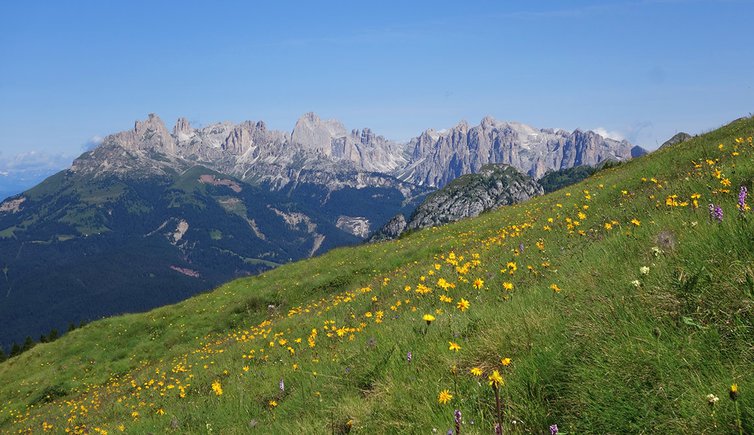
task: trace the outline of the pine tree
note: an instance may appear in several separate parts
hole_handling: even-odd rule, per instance
[[[20,351],[24,352],[30,349],[35,345],[34,340],[30,337],[32,336],[27,336],[23,344],[22,350]]]
[[[45,334],[41,334],[39,339],[39,343],[46,343],[48,340],[46,335]]]
[[[21,347],[15,342],[13,342],[13,344],[11,348],[11,351],[10,356],[12,357],[17,355],[21,353]]]
[[[53,328],[48,335],[48,339],[50,342],[54,341],[59,337],[59,333],[57,329],[55,328]]]
[[[6,361],[8,357],[7,356],[5,353],[4,349],[1,346],[0,348],[0,362]]]
[[[70,332],[76,329],[76,325],[72,322],[70,322],[68,326],[67,332]]]

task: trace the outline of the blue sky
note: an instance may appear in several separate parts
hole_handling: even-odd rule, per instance
[[[350,2],[187,2],[149,1],[5,2],[0,24],[0,174],[20,171],[26,160],[52,168],[66,166],[91,138],[126,129],[150,112],[158,113],[170,126],[181,115],[200,125],[223,120],[265,120],[272,128],[290,130],[301,113],[309,111],[341,120],[350,128],[368,127],[393,139],[407,139],[427,128],[447,128],[464,119],[475,125],[485,115],[545,127],[601,129],[651,149],[678,131],[702,132],[754,111],[754,33],[751,29],[754,0],[717,0],[401,1]]]

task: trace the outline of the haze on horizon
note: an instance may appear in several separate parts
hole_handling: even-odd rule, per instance
[[[50,1],[16,2],[5,5],[0,25],[0,194],[29,187],[43,177],[65,167],[98,137],[133,127],[133,122],[154,111],[170,125],[181,115],[200,125],[220,121],[264,120],[272,129],[291,130],[299,115],[312,110],[324,118],[337,118],[349,128],[367,127],[392,139],[405,140],[428,128],[445,129],[464,119],[475,125],[486,114],[501,120],[519,121],[541,128],[590,129],[652,149],[680,130],[696,134],[752,112],[754,59],[751,55],[750,17],[754,15],[753,0],[588,0],[531,2],[518,0],[507,2],[480,1],[464,2],[350,2],[253,4],[245,2],[78,2],[74,5]]]

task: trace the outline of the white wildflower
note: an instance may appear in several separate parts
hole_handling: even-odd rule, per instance
[[[719,400],[719,397],[718,397],[713,394],[708,394],[706,397],[708,402],[710,406],[714,406]]]

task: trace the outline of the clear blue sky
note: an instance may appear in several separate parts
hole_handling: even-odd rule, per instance
[[[485,114],[542,127],[603,129],[651,149],[679,130],[698,133],[754,111],[754,1],[683,0],[431,1],[347,1],[339,2],[299,2],[33,1],[5,2],[0,17],[0,173],[18,171],[29,161],[66,166],[90,138],[130,128],[135,120],[155,111],[171,126],[179,115],[201,124],[224,120],[264,120],[273,128],[290,130],[299,116],[307,110],[342,120],[348,128],[368,127],[393,139],[406,139],[428,128],[449,128],[463,118],[475,125]]]

